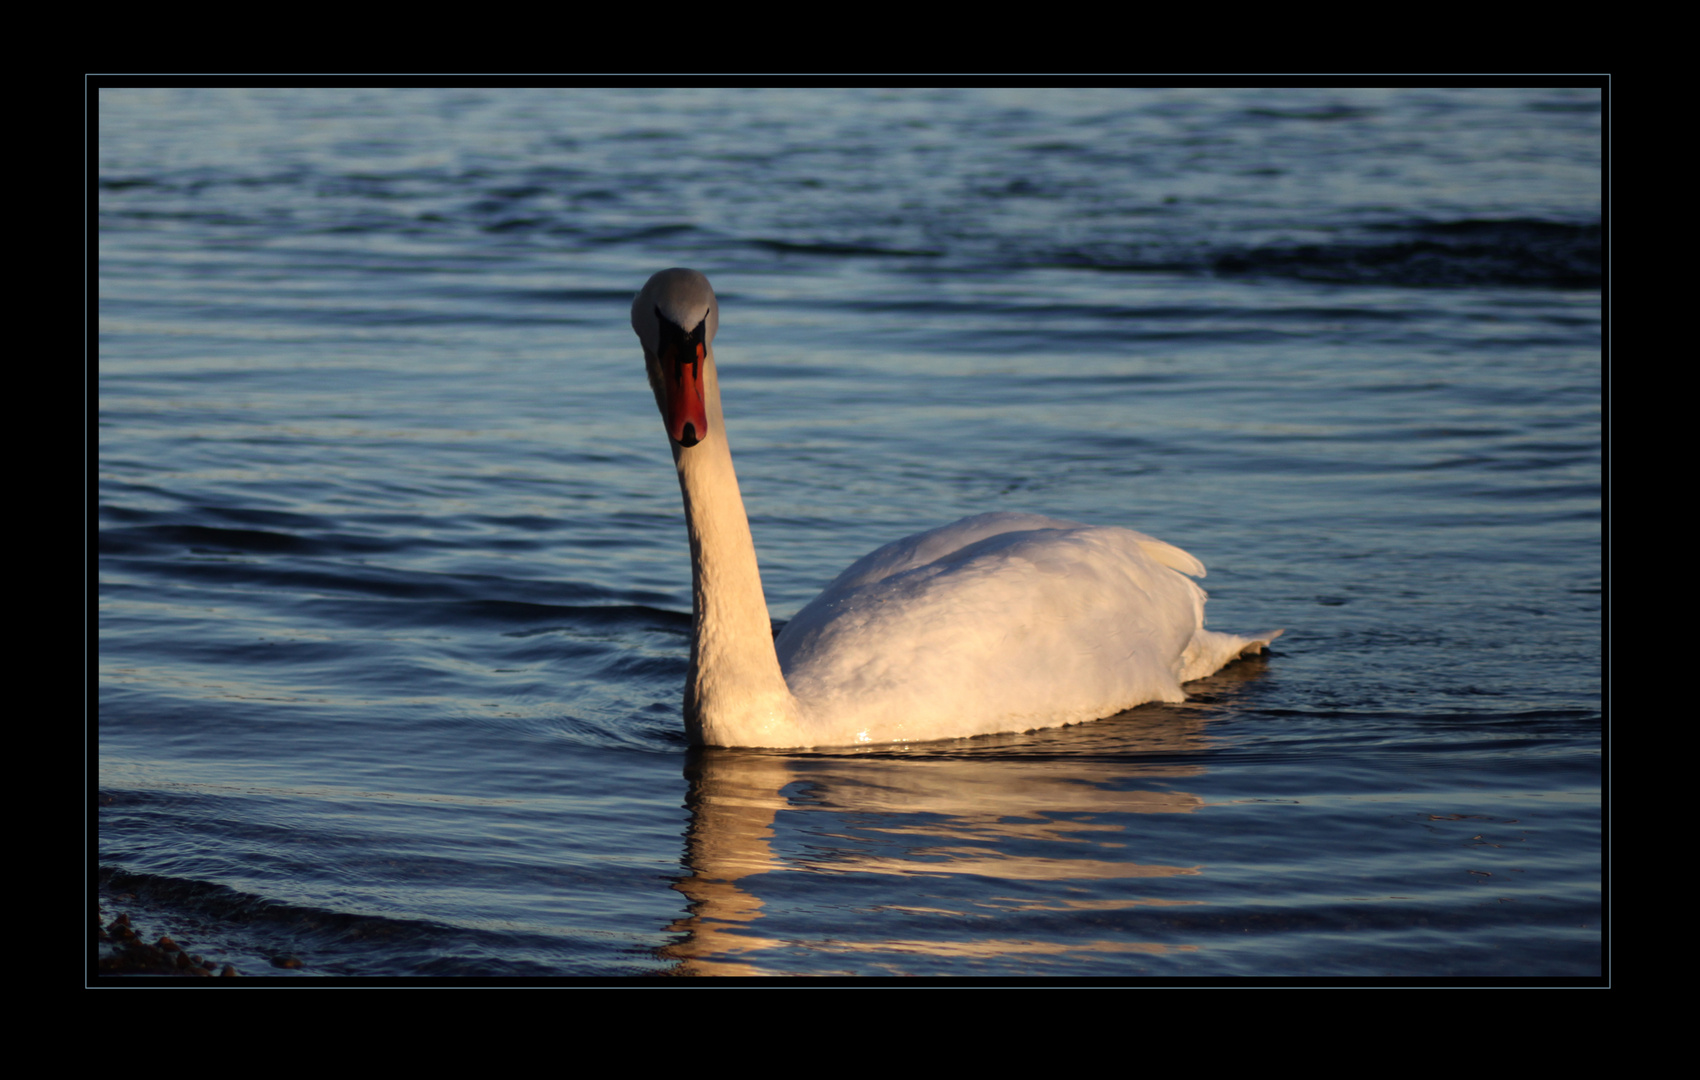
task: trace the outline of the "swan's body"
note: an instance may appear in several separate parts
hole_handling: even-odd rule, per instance
[[[675,268],[654,275],[633,303],[632,318],[671,441],[685,506],[693,564],[693,644],[684,702],[685,725],[694,743],[728,746],[800,747],[915,741],[1044,728],[1105,717],[1145,702],[1184,700],[1181,683],[1211,674],[1239,655],[1261,651],[1281,630],[1247,638],[1203,629],[1204,592],[1187,575],[1204,576],[1204,566],[1182,550],[1137,532],[1014,513],[984,514],[889,544],[851,565],[773,639],[751,536],[727,442],[712,348],[718,322],[717,301],[705,276]]]

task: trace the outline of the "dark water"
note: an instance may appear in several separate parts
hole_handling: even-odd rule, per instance
[[[98,865],[106,901],[253,975],[294,954],[309,975],[811,975],[1584,977],[1601,974],[1601,97],[1598,91],[260,91],[99,91],[99,522]],[[774,618],[782,622],[852,559],[891,539],[984,510],[1023,510],[1151,532],[1204,560],[1216,629],[1289,629],[1272,653],[1192,686],[1193,699],[1061,730],[873,750],[802,753],[687,750],[678,705],[688,654],[690,575],[677,487],[626,309],[649,272],[673,264],[705,270],[722,296],[719,354],[731,435]]]

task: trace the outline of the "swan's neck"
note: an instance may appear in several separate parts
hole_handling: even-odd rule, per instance
[[[740,746],[795,745],[785,734],[797,726],[799,709],[785,682],[776,655],[751,532],[732,463],[716,384],[707,386],[710,435],[693,448],[672,447],[684,501],[693,567],[693,637],[689,676],[685,687],[684,712],[688,733],[695,744]]]

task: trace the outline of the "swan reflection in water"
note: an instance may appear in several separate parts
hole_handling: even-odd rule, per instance
[[[909,955],[965,958],[1025,954],[1190,952],[1192,946],[1109,939],[978,938],[959,929],[991,910],[1075,913],[1198,904],[1152,895],[1153,880],[1210,873],[1199,862],[1141,860],[1138,814],[1190,814],[1210,804],[1184,788],[1216,745],[1205,728],[1236,684],[1262,676],[1265,664],[1235,665],[1193,688],[1216,699],[1214,704],[1151,705],[1099,723],[958,742],[804,754],[713,748],[693,749],[686,766],[691,817],[683,861],[685,872],[672,886],[689,900],[688,913],[666,928],[678,939],[658,951],[678,975],[754,975],[783,973],[786,952],[802,949],[845,955],[846,971],[866,972]],[[810,887],[810,906],[838,909],[841,931],[828,938],[789,918],[786,899],[769,912],[760,894],[794,894],[800,886],[763,875],[820,875],[831,879]],[[879,930],[891,922],[913,928],[909,916],[952,920],[951,935],[893,939]],[[771,913],[785,924],[764,935],[760,922]],[[776,850],[776,825],[784,829],[787,850]]]

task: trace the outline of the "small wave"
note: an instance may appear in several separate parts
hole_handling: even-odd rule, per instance
[[[1419,286],[1500,285],[1598,289],[1602,282],[1602,238],[1599,224],[1576,224],[1524,219],[1495,220],[1471,219],[1458,221],[1376,226],[1368,237],[1329,244],[1279,245],[1218,253],[1213,262],[1214,271],[1225,276],[1274,276],[1343,283]]]
[[[394,974],[398,969],[417,975],[529,976],[559,973],[554,967],[512,956],[530,946],[549,946],[534,935],[451,928],[428,921],[349,913],[267,899],[217,884],[101,866],[98,889],[105,905],[133,914],[150,935],[166,927],[220,962],[231,961],[242,975],[274,975],[283,970],[322,975]]]
[[[1473,219],[1388,223],[1343,232],[1331,243],[1203,244],[1159,234],[1111,236],[1080,242],[1059,243],[1025,239],[988,243],[978,236],[948,236],[938,247],[916,247],[818,237],[750,238],[748,245],[780,255],[935,260],[942,266],[958,263],[978,269],[1019,270],[1053,268],[1118,273],[1169,274],[1283,278],[1344,284],[1392,286],[1467,286],[1490,285],[1598,290],[1604,277],[1601,225],[1529,219]]]
[[[752,246],[781,254],[888,257],[897,258],[936,258],[946,253],[938,250],[909,249],[862,243],[823,241],[799,241],[760,238],[749,241]]]

